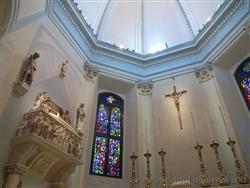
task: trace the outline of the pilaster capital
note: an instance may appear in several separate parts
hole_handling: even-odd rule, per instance
[[[250,22],[247,24],[246,25],[244,28],[244,29],[250,36]]]
[[[205,82],[211,79],[213,75],[213,68],[211,64],[212,63],[210,63],[206,64],[204,67],[196,69],[195,70],[195,74],[200,83]]]
[[[152,95],[153,84],[152,80],[149,80],[145,81],[139,80],[137,83],[137,87],[140,91],[139,94],[142,95],[146,96],[148,95]]]
[[[99,72],[98,68],[91,66],[89,62],[85,61],[83,68],[84,70],[84,76],[87,80],[92,81],[94,81],[94,79],[97,75]]]

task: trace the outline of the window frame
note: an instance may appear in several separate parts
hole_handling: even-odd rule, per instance
[[[109,92],[103,92],[98,94],[98,98],[97,105],[95,122],[93,139],[92,144],[91,160],[89,172],[90,175],[102,176],[106,177],[117,178],[122,179],[123,175],[123,148],[123,142],[124,114],[124,99],[119,96],[116,94]],[[107,149],[105,159],[104,174],[97,174],[92,171],[92,168],[94,160],[95,141],[97,136],[107,138],[106,149]],[[109,141],[110,139],[119,140],[120,142],[120,175],[118,176],[107,175],[108,170],[108,166],[109,148]],[[109,114],[109,122],[107,128],[107,132],[106,134],[102,134],[97,132],[97,128],[98,116],[99,108],[101,104],[103,104],[108,108]],[[121,111],[120,131],[120,137],[110,135],[111,127],[110,129],[111,112],[114,107],[119,107]],[[105,98],[107,96],[112,96],[116,99],[118,99],[119,103],[111,104],[113,103],[108,103]]]
[[[234,76],[235,79],[241,94],[244,100],[245,104],[248,109],[249,113],[250,111],[250,103],[249,103],[246,95],[244,90],[241,86],[241,81],[246,78],[249,78],[250,80],[250,72],[248,73],[242,74],[241,72],[244,66],[247,62],[250,62],[250,57],[247,57],[244,61],[240,63],[240,64],[235,71]]]

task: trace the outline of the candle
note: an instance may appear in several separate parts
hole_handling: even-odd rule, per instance
[[[135,151],[135,131],[131,130],[133,131],[132,134],[132,150],[134,154]],[[135,127],[134,126],[134,128],[135,128]]]
[[[219,106],[219,111],[220,109],[221,116],[223,120],[224,125],[226,129],[227,134],[229,139],[231,139],[231,133],[229,128],[225,120],[224,114],[221,106]]]
[[[191,111],[191,116],[193,128],[195,140],[198,144],[198,141],[196,133],[196,129],[194,120],[192,112]]]
[[[145,124],[146,138],[147,150],[148,152],[148,134],[147,125],[147,121],[145,119]]]
[[[205,110],[204,113],[206,118],[206,122],[209,130],[210,137],[212,141],[215,141],[214,135],[213,134],[212,127],[209,121],[207,112]]]
[[[162,140],[163,138],[161,132],[162,131],[161,126],[161,124],[160,117],[158,121],[159,121],[159,134],[160,132],[159,137],[159,143],[161,148],[163,148]]]

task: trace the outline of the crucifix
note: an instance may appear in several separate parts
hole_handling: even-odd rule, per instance
[[[177,110],[179,123],[180,125],[180,129],[183,129],[181,118],[180,109],[180,104],[179,100],[182,95],[188,92],[186,91],[188,90],[182,90],[184,91],[177,92],[176,87],[174,84],[173,89],[174,90],[173,93],[170,94],[166,94],[165,97],[169,97],[173,99]]]

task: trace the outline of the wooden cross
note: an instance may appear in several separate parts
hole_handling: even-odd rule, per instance
[[[172,94],[166,94],[165,97],[169,97],[173,99],[177,110],[179,123],[180,125],[180,129],[183,129],[181,118],[180,109],[180,104],[179,100],[182,95],[188,92],[186,91],[188,90],[184,90],[179,92],[176,91],[176,87],[174,84],[173,88],[174,90]]]

